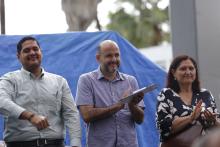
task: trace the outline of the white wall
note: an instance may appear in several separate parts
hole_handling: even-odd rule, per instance
[[[170,44],[163,44],[159,46],[154,46],[146,48],[140,49],[139,51],[149,59],[153,62],[155,63],[165,70],[168,71],[170,64],[173,58],[172,48]]]

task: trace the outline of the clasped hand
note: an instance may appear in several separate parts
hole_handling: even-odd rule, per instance
[[[39,115],[37,115],[35,114],[30,120],[30,121],[33,125],[37,127],[38,130],[41,130],[47,128],[49,125],[47,118],[43,116]]]
[[[202,100],[200,100],[196,105],[196,106],[191,115],[191,120],[192,122],[197,119],[198,119],[199,116],[201,116],[201,118],[211,124],[215,124],[216,120],[216,116],[217,114],[211,112],[207,109],[206,108],[203,112],[202,109]]]
[[[202,112],[201,116],[203,120],[204,118],[205,122],[206,120],[208,124],[213,125],[216,123],[216,115],[218,114],[210,112],[208,109],[206,109]]]

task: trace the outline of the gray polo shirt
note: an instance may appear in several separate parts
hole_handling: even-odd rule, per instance
[[[109,106],[114,104],[118,102],[122,98],[123,94],[126,90],[131,89],[130,92],[132,92],[138,89],[138,84],[136,80],[133,76],[128,75],[118,72],[116,80],[110,81],[105,79],[99,68],[98,69],[89,73],[84,74],[80,76],[78,83],[76,99],[77,106],[84,105],[94,105],[94,107],[101,108]],[[115,114],[107,118],[100,120],[87,124],[87,146],[90,147],[138,147],[137,139],[134,120],[132,119],[130,111],[127,105],[121,110]],[[139,106],[144,107],[143,101],[139,102]]]
[[[45,138],[60,139],[65,137],[65,126],[69,128],[71,145],[81,146],[81,132],[79,118],[79,114],[75,104],[69,87],[67,81],[63,77],[50,73],[46,72],[43,70],[40,77],[36,78],[34,75],[27,71],[23,69],[12,72],[6,74],[0,78],[0,113],[5,116],[5,121],[4,140],[9,142],[12,141],[27,141],[36,139],[41,138]],[[50,126],[48,128],[38,131],[36,127],[32,125],[29,121],[17,119],[24,110],[30,111],[36,114],[41,115],[47,117]]]

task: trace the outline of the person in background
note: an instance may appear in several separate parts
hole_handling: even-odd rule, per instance
[[[157,110],[156,117],[157,127],[160,133],[160,140],[162,143],[167,141],[171,137],[175,134],[182,131],[187,127],[191,125],[194,125],[198,123],[202,125],[204,129],[207,129],[220,124],[217,116],[218,112],[216,106],[215,100],[210,91],[206,89],[201,88],[198,73],[198,68],[196,63],[194,59],[186,55],[182,55],[176,57],[172,62],[169,69],[167,77],[167,84],[166,88],[162,89],[158,96]]]
[[[17,45],[17,56],[23,67],[19,70],[7,73],[0,78],[0,113],[4,115],[5,128],[4,133],[4,140],[6,143],[7,147],[64,147],[65,126],[69,129],[70,139],[70,145],[74,147],[81,147],[81,131],[79,117],[79,113],[73,99],[70,89],[66,80],[61,76],[46,72],[41,66],[42,54],[39,42],[34,38],[30,36],[26,36],[20,40]]]
[[[134,91],[138,89],[138,84],[136,79],[132,76],[119,72],[118,70],[120,63],[120,51],[117,43],[111,40],[104,40],[99,46],[96,54],[96,58],[100,65],[97,70],[81,75],[78,82],[76,97],[76,103],[79,108],[81,114],[83,119],[87,124],[87,147],[138,147],[137,137],[135,127],[135,123],[140,124],[144,121],[144,107],[143,98],[144,94],[142,93],[136,96],[131,102],[124,104],[118,101],[122,98],[130,94]]]

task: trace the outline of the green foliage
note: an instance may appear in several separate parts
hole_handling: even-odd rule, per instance
[[[161,43],[163,41],[169,41],[170,36],[169,32],[166,32],[162,30],[161,25],[165,23],[168,25],[168,8],[162,9],[161,9],[157,6],[159,1],[162,1],[160,0],[117,0],[120,5],[120,9],[119,9],[114,13],[110,13],[109,16],[111,21],[107,26],[108,29],[117,31],[118,32],[127,39],[131,42],[137,47],[139,48],[149,46],[157,45]],[[134,7],[134,11],[130,13],[127,12],[125,7],[124,9],[123,6],[126,2],[130,4]],[[148,5],[149,7],[146,6]]]

